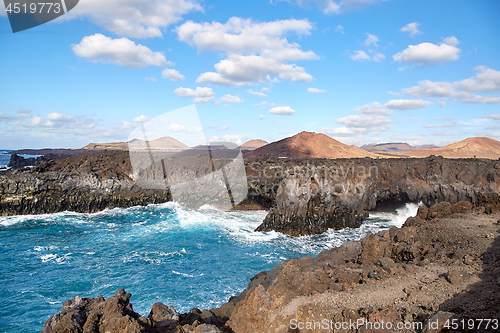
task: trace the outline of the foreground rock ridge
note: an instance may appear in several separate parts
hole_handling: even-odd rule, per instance
[[[179,314],[172,307],[159,303],[153,304],[150,314],[145,318],[134,312],[130,300],[131,295],[122,289],[106,300],[100,295],[96,298],[75,298],[64,303],[61,311],[46,321],[43,332],[221,332],[252,333],[271,332],[442,332],[454,331],[471,332],[498,331],[500,312],[500,201],[499,195],[491,195],[476,205],[463,201],[454,204],[443,202],[430,207],[420,206],[417,216],[408,218],[403,227],[391,229],[368,235],[359,241],[350,241],[339,247],[323,251],[315,258],[308,256],[289,260],[253,277],[247,288],[237,297],[232,298],[219,308],[201,311],[196,308],[185,314]],[[446,329],[452,322],[459,323],[464,329]],[[483,319],[490,319],[488,328]]]
[[[331,228],[358,227],[371,209],[388,207],[401,202],[424,202],[427,206],[444,201],[452,203],[467,201],[473,204],[480,203],[483,196],[498,192],[500,184],[500,161],[481,159],[445,159],[441,157],[432,156],[424,159],[403,158],[387,159],[358,158],[333,160],[305,158],[283,159],[270,157],[245,159],[248,188],[247,198],[235,209],[266,209],[270,210],[258,231],[276,231],[295,236],[322,233]],[[52,156],[37,159],[35,168],[0,171],[0,215],[34,214],[72,211],[88,213],[120,207],[161,203],[172,200],[169,190],[145,190],[134,183],[128,151],[97,151],[68,157]],[[181,164],[170,173],[180,173],[184,170]],[[198,157],[194,155],[186,157],[195,162]],[[224,157],[215,163],[224,164]]]

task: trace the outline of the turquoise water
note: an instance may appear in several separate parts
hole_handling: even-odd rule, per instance
[[[321,235],[293,238],[274,232],[262,233],[253,231],[267,215],[265,211],[225,212],[207,206],[197,210],[189,210],[173,203],[126,209],[116,209],[93,214],[62,213],[32,216],[0,217],[0,298],[0,332],[30,332],[41,331],[45,320],[60,310],[63,302],[76,296],[95,297],[100,294],[107,298],[113,295],[116,289],[124,288],[133,295],[131,300],[135,311],[147,316],[153,303],[160,302],[174,306],[177,311],[184,312],[196,307],[201,309],[219,306],[246,288],[250,278],[262,270],[268,270],[284,260],[305,255],[317,255],[320,251],[339,245],[344,241],[358,239],[370,232],[401,225],[407,217],[416,212],[416,205],[408,204],[396,214],[372,214],[359,229],[349,229],[328,232]]]

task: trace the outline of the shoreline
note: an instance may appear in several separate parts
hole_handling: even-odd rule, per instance
[[[361,319],[377,322],[416,322],[423,323],[440,320],[443,325],[445,320],[462,317],[468,313],[474,318],[474,314],[493,317],[498,315],[498,300],[478,295],[485,292],[500,293],[500,281],[490,280],[489,276],[495,276],[495,267],[500,267],[500,248],[494,244],[499,242],[500,228],[500,205],[498,201],[489,210],[483,206],[472,207],[470,203],[463,202],[455,205],[444,203],[427,208],[420,208],[416,216],[408,218],[402,228],[394,228],[369,235],[358,241],[350,241],[330,250],[323,251],[315,258],[306,256],[284,261],[269,271],[264,271],[251,278],[248,287],[238,296],[233,297],[219,308],[201,311],[194,309],[188,313],[180,314],[167,305],[155,303],[148,317],[141,317],[131,310],[130,295],[119,289],[116,295],[105,300],[101,296],[95,299],[82,299],[78,297],[65,303],[61,312],[47,321],[43,332],[59,332],[69,325],[84,328],[92,323],[97,329],[113,329],[109,322],[126,320],[128,329],[135,327],[147,332],[161,332],[165,328],[187,332],[201,332],[206,329],[215,332],[282,332],[293,323],[315,323],[320,318],[328,318],[338,322]],[[486,306],[471,306],[475,302],[494,302]],[[83,319],[75,314],[87,313]],[[470,295],[471,284],[475,291]],[[404,332],[418,332],[410,329]],[[304,332],[318,331],[305,329]],[[109,307],[114,303],[119,307]]]

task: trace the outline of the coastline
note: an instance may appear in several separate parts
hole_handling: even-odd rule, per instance
[[[404,226],[369,235],[359,241],[352,241],[322,252],[315,258],[306,256],[285,261],[269,271],[261,272],[252,278],[246,290],[219,308],[201,311],[194,309],[182,315],[167,305],[155,303],[148,317],[141,317],[132,310],[129,294],[122,290],[106,300],[100,296],[95,299],[76,298],[65,303],[62,311],[47,321],[43,332],[61,332],[70,327],[85,329],[93,326],[94,330],[129,331],[135,329],[145,332],[167,332],[171,331],[194,332],[281,332],[301,326],[300,332],[317,332],[322,330],[306,328],[325,319],[334,323],[362,320],[366,322],[420,323],[426,327],[431,322],[439,322],[439,332],[447,320],[467,318],[498,318],[498,300],[494,296],[500,292],[500,281],[496,280],[500,262],[499,234],[500,202],[491,202],[489,208],[464,202],[453,205],[446,203],[434,205],[429,209],[421,206],[416,217],[408,218]],[[411,328],[397,331],[418,332],[423,330]],[[347,332],[357,332],[348,328]]]

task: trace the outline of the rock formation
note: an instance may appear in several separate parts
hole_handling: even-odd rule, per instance
[[[429,206],[444,201],[455,203],[459,201],[466,201],[474,204],[478,202],[478,193],[497,193],[500,186],[500,161],[473,159],[448,159],[432,156],[425,159],[341,159],[333,160],[309,159],[266,162],[260,169],[266,169],[268,175],[273,173],[282,177],[276,190],[276,203],[257,230],[262,231],[274,230],[292,235],[315,234],[322,233],[329,228],[338,229],[346,227],[358,227],[369,211],[377,207],[397,202],[422,202]],[[252,168],[257,169],[258,162]],[[277,163],[271,167],[272,162]]]

